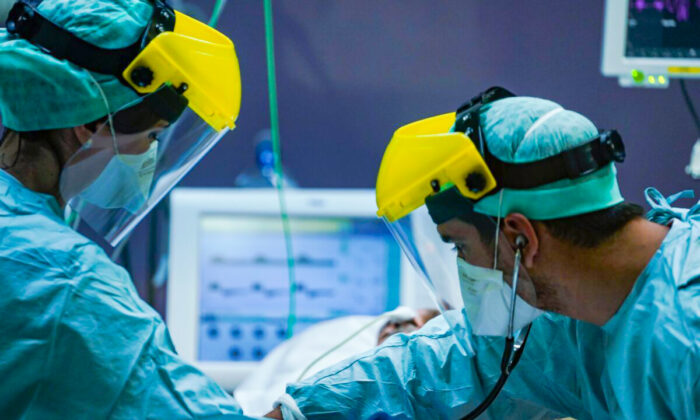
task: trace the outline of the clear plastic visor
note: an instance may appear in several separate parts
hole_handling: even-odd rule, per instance
[[[124,127],[124,121],[134,117],[133,110],[143,99],[110,116],[108,121],[99,126],[91,137],[66,163],[61,173],[60,190],[63,200],[96,232],[104,237],[112,246],[116,246],[150,211],[198,162],[229,130],[215,131],[188,107],[174,124],[168,125],[166,121],[156,121],[147,128],[128,134],[121,133],[114,128]]]
[[[405,218],[395,222],[384,221],[453,330],[460,343],[466,350],[472,347],[469,337],[473,334],[480,335],[506,336],[511,315],[511,302],[515,300],[514,333],[526,326],[531,322],[533,308],[526,304],[536,305],[536,295],[533,283],[522,263],[517,261],[515,243],[499,227],[499,221],[483,215],[475,215],[475,220],[469,220],[468,216],[450,219],[437,227],[430,217],[427,209],[425,205],[412,212],[409,224]],[[512,295],[511,284],[516,273],[518,298]],[[444,247],[449,247],[451,251],[447,254]]]

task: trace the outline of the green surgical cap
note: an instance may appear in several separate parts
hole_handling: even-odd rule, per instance
[[[552,101],[530,97],[513,97],[496,101],[481,108],[480,119],[483,136],[491,153],[500,160],[511,163],[525,163],[544,159],[586,143],[599,134],[596,126],[587,118],[575,112],[566,110]],[[591,174],[574,180],[567,179],[526,190],[503,189],[498,193],[486,197],[475,204],[474,211],[492,216],[504,216],[517,211],[534,220],[547,220],[574,216],[608,208],[623,201],[616,178],[615,166],[611,164]]]
[[[113,76],[89,72],[64,60],[58,60],[27,41],[10,35],[5,29],[0,29],[0,115],[3,125],[16,131],[31,131],[74,127],[97,120],[138,99],[138,95]],[[39,12],[47,19],[86,41],[100,47],[113,49],[126,47],[139,39],[152,14],[152,6],[146,0],[44,0],[38,7]],[[106,98],[109,108],[105,103],[100,88]]]

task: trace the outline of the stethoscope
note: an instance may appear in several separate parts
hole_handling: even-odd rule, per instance
[[[524,350],[526,342],[530,332],[531,324],[519,332],[517,339],[514,335],[515,303],[516,305],[517,289],[522,250],[527,242],[523,236],[516,237],[516,248],[511,293],[510,315],[508,329],[508,334],[505,341],[505,346],[501,361],[501,373],[497,382],[484,400],[472,411],[462,418],[462,420],[471,420],[475,419],[480,415],[493,403],[505,384],[510,374],[518,363]]]

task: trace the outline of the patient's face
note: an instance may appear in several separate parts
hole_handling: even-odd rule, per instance
[[[410,334],[420,328],[431,319],[439,315],[439,311],[431,309],[422,309],[418,311],[418,315],[411,320],[401,321],[402,322],[388,321],[381,329],[378,338],[378,345],[382,344],[386,339],[395,334],[402,333]]]

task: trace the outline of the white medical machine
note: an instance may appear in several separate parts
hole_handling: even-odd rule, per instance
[[[601,71],[606,76],[618,77],[621,86],[630,87],[668,87],[669,78],[700,78],[700,3],[694,0],[607,0],[605,6],[602,64]]]
[[[183,358],[193,363],[230,391],[276,346],[286,339],[290,292],[287,256],[277,193],[275,189],[196,189],[178,188],[171,193],[169,276],[167,289],[166,318],[176,349]],[[320,321],[351,315],[378,315],[401,304],[415,308],[435,306],[390,233],[377,217],[374,190],[324,190],[286,189],[285,195],[291,228],[296,284],[296,333]]]

